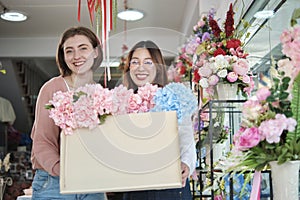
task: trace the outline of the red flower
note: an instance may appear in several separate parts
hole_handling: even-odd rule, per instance
[[[214,50],[214,54],[213,54],[215,58],[217,55],[226,55],[226,53],[222,48],[218,48],[215,52]]]
[[[198,69],[195,69],[193,73],[193,82],[198,83],[200,80],[200,76],[198,72]]]
[[[209,24],[212,29],[212,31],[215,37],[219,38],[221,31],[221,30],[216,21],[211,17],[209,19]]]
[[[228,41],[227,40],[226,48],[228,49],[232,49],[230,48],[236,49],[241,46],[241,41],[238,39],[232,39]]]
[[[181,66],[180,69],[179,73],[182,75],[184,75],[186,72],[186,67],[185,66]]]
[[[232,6],[232,2],[230,5],[229,11],[228,9],[225,23],[225,30],[226,36],[227,38],[231,36],[232,36],[233,33],[235,29],[234,28],[234,20],[233,16],[234,14]]]

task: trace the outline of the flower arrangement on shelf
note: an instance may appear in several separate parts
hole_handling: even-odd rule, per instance
[[[198,83],[200,78],[198,71],[197,73],[198,68],[194,66],[193,59],[193,57],[196,52],[197,48],[201,43],[209,38],[212,33],[212,31],[209,25],[208,17],[212,17],[213,18],[215,14],[215,9],[211,9],[208,14],[209,15],[203,15],[197,23],[193,28],[193,31],[194,35],[190,36],[186,42],[180,49],[178,53],[178,55],[175,59],[175,68],[170,68],[176,72],[172,75],[171,81],[172,80],[176,82],[193,81],[194,83]]]
[[[287,53],[288,58],[278,61],[278,71],[274,70],[272,84],[270,88],[264,87],[260,88],[250,99],[243,104],[242,122],[239,131],[234,136],[233,156],[239,157],[240,161],[232,168],[241,167],[247,169],[261,170],[267,166],[270,161],[276,161],[280,164],[293,160],[300,160],[300,126],[296,125],[300,123],[300,97],[299,93],[300,87],[300,64],[299,55],[294,57],[286,51],[287,47],[298,44],[300,40],[300,27],[296,26],[283,32],[280,39],[282,43],[283,53]]]
[[[53,99],[45,106],[49,111],[49,115],[54,121],[57,126],[64,130],[65,134],[73,134],[73,130],[79,128],[88,128],[93,129],[98,125],[105,122],[105,118],[109,115],[118,115],[132,113],[157,112],[170,111],[176,111],[179,124],[184,118],[193,114],[197,108],[197,99],[190,89],[180,83],[171,83],[160,89],[157,85],[147,84],[144,86],[138,88],[137,93],[134,93],[132,89],[128,89],[122,85],[119,86],[113,89],[104,88],[99,84],[88,84],[79,88],[74,91],[69,91],[65,92],[59,91],[53,94]]]
[[[242,41],[238,38],[242,36],[234,29],[234,13],[231,3],[228,12],[227,10],[226,20],[224,24],[224,31],[220,28],[217,22],[213,17],[209,16],[209,24],[212,34],[207,35],[206,39],[197,47],[194,57],[194,64],[197,68],[198,73],[200,77],[199,84],[203,88],[212,96],[214,93],[214,88],[218,83],[233,84],[237,84],[238,88],[237,92],[241,91],[242,95],[248,97],[254,86],[250,69],[249,63],[247,59],[248,54],[244,52]]]

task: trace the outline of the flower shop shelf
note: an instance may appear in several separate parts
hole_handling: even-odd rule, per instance
[[[222,172],[222,167],[226,161],[225,155],[230,151],[230,146],[232,143],[234,134],[239,130],[239,125],[241,121],[242,107],[243,103],[247,100],[211,100],[202,106],[199,112],[199,124],[198,128],[199,136],[199,141],[197,145],[198,157],[198,161],[199,165],[197,169],[199,180],[195,185],[198,189],[196,194],[194,195],[194,199],[212,199],[221,193],[228,197],[225,199],[234,199],[234,182],[238,181],[243,182],[245,178],[244,175],[226,179],[225,185],[221,186],[220,177],[228,176]],[[261,199],[270,197],[270,187],[269,189],[270,181],[270,173],[266,171],[267,172],[263,172],[263,181],[266,186],[262,192]],[[210,187],[210,183],[215,184],[214,188]],[[249,190],[247,195],[250,195],[250,183],[249,186]],[[245,196],[245,200],[249,197]]]

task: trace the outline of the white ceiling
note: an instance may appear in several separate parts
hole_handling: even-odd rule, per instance
[[[21,58],[40,59],[37,65],[49,65],[54,62],[56,47],[60,34],[67,28],[74,25],[81,25],[88,26],[96,30],[97,26],[90,23],[86,1],[81,0],[81,22],[77,20],[78,1],[74,0],[0,0],[4,6],[10,9],[23,11],[29,15],[28,20],[24,22],[14,23],[0,20],[0,58]],[[206,13],[212,7],[216,8],[218,17],[224,19],[230,2],[234,2],[233,0],[222,1],[220,0],[127,0],[128,7],[138,9],[145,12],[145,18],[139,21],[126,23],[127,31],[125,34],[124,22],[117,18],[116,28],[110,32],[110,56],[118,58],[122,56],[122,45],[125,44],[130,47],[140,40],[145,40],[149,39],[155,41],[163,50],[164,56],[176,56],[178,49],[192,33],[192,28],[197,22],[202,13]],[[266,23],[272,29],[263,28],[256,34],[246,47],[254,62],[258,62],[262,58],[272,49],[279,44],[279,36],[283,29],[288,27],[291,14],[294,8],[300,5],[300,0],[244,0],[245,4],[243,9],[242,0],[235,1],[234,9],[237,18],[246,13],[250,13],[262,8],[258,8],[257,5],[265,3],[267,7],[273,9],[281,3],[283,3],[276,14],[270,21]],[[124,9],[124,0],[118,0],[118,10]],[[48,67],[44,73],[52,71]],[[45,64],[40,60],[46,60]]]

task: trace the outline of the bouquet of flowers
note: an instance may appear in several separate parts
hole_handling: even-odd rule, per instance
[[[206,32],[206,33],[204,38],[197,48],[193,58],[195,69],[198,73],[200,78],[199,81],[200,86],[206,90],[208,94],[213,95],[214,87],[219,83],[234,84],[238,85],[238,91],[241,91],[244,96],[250,95],[250,93],[254,87],[249,64],[247,59],[248,54],[244,52],[239,33],[235,32],[234,23],[234,13],[231,3],[227,13],[226,20],[224,24],[224,31],[220,28],[216,20],[211,16],[208,17],[209,28],[212,33]]]
[[[197,23],[193,28],[193,33],[194,33],[180,49],[178,55],[175,60],[175,68],[173,69],[174,68],[169,69],[169,72],[174,70],[175,72],[170,79],[170,80],[174,80],[176,82],[187,81],[193,81],[194,83],[198,83],[200,78],[199,74],[198,73],[198,67],[194,65],[193,61],[193,57],[199,45],[204,41],[205,41],[210,38],[212,31],[209,25],[209,18],[213,18],[215,14],[215,9],[211,9],[208,14],[209,15],[203,15]]]
[[[300,97],[299,93],[300,85],[300,77],[299,73],[300,65],[298,56],[287,58],[278,62],[279,67],[278,72],[274,70],[275,74],[273,80],[273,84],[271,88],[264,87],[259,89],[254,96],[244,103],[242,110],[243,112],[242,122],[238,133],[234,135],[234,145],[233,154],[240,154],[240,162],[237,166],[243,167],[249,169],[261,170],[271,161],[278,161],[278,165],[287,161],[300,159],[300,126],[296,126],[300,121]],[[287,51],[287,45],[299,44],[300,38],[300,29],[299,26],[283,32],[281,36],[281,40],[283,47],[283,53]],[[295,54],[292,53],[287,56]]]
[[[192,91],[180,83],[170,83],[161,89],[156,85],[147,84],[143,87],[139,87],[137,93],[134,93],[132,89],[128,89],[122,85],[110,90],[101,86],[100,84],[88,84],[77,89],[78,90],[65,92],[59,91],[53,94],[53,99],[45,106],[49,111],[49,116],[54,120],[55,124],[61,128],[67,134],[73,134],[73,130],[79,128],[87,128],[94,129],[98,124],[104,123],[105,119],[108,115],[118,115],[132,113],[155,112],[172,111],[176,111],[179,124],[182,120],[182,119],[193,114],[197,108],[197,100]]]

